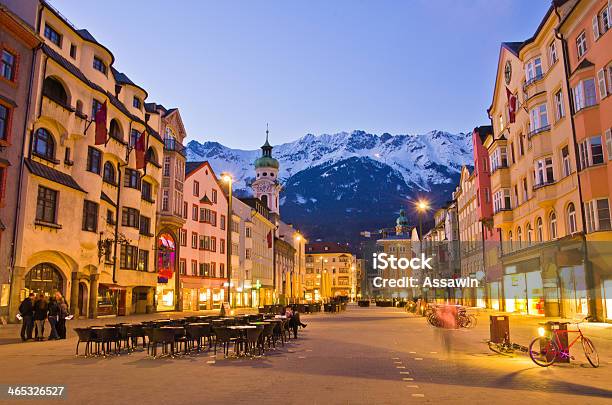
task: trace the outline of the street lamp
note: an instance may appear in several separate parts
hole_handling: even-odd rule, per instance
[[[226,255],[227,267],[227,301],[231,304],[231,291],[230,291],[232,283],[231,282],[231,261],[232,251],[231,253],[232,245],[232,210],[232,197],[233,180],[232,176],[228,173],[223,173],[221,176],[222,181],[228,185],[228,192],[229,198],[228,198],[227,221],[226,225],[227,231]]]
[[[302,275],[301,274],[301,245],[302,237],[300,233],[297,233],[294,238],[298,245],[297,244],[298,252],[298,276]],[[291,288],[291,298],[296,298],[297,298],[298,294],[294,297],[294,284],[293,286],[294,279],[293,272],[292,270],[291,284],[290,282]]]
[[[423,233],[422,224],[423,220],[422,218],[424,213],[425,213],[430,209],[429,201],[425,199],[419,199],[415,204],[417,212],[419,224],[419,253],[422,254],[423,252]]]

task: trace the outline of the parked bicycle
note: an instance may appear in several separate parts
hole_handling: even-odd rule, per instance
[[[580,324],[588,319],[588,317],[580,321],[573,323],[568,322],[565,324],[572,324],[578,327],[574,330],[553,329],[548,337],[543,327],[539,327],[539,331],[540,337],[534,338],[529,347],[529,354],[534,363],[542,367],[547,367],[551,365],[559,359],[570,358],[574,359],[570,354],[570,349],[576,342],[580,341],[587,359],[591,366],[597,368],[599,365],[599,357],[592,341],[583,334],[580,328]],[[567,334],[569,339],[569,333],[576,333],[579,335],[566,347],[564,347],[559,337],[563,334]]]
[[[508,333],[505,333],[504,340],[500,343],[494,342],[487,340],[488,345],[490,350],[498,354],[510,357],[514,355],[516,351],[527,352],[528,348],[524,346],[514,343],[510,341]]]
[[[429,305],[424,314],[426,316],[429,323],[435,327],[441,327],[452,328],[456,327],[465,328],[472,328],[476,326],[477,322],[477,318],[472,314],[468,313],[465,307],[450,305]]]

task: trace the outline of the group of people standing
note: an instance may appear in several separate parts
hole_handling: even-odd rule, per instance
[[[34,340],[39,341],[44,340],[44,332],[46,320],[48,321],[51,329],[48,340],[66,339],[66,319],[69,314],[67,303],[59,291],[50,297],[41,293],[37,295],[31,292],[29,296],[22,301],[19,308],[19,312],[22,318],[21,338],[24,342],[33,338],[34,333]]]

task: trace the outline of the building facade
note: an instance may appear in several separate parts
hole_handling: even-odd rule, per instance
[[[306,300],[311,301],[315,301],[328,300],[337,297],[343,297],[354,300],[356,296],[355,260],[355,256],[351,254],[347,246],[338,243],[322,242],[310,243],[306,245],[306,273],[305,277],[306,289]]]
[[[13,317],[19,301],[31,291],[49,294],[58,290],[66,297],[72,313],[78,316],[124,315],[154,310],[154,293],[157,282],[155,255],[156,206],[154,201],[161,179],[160,159],[163,154],[163,141],[157,130],[148,124],[144,108],[147,92],[113,67],[114,55],[86,30],[76,28],[45,2],[33,2],[34,7],[40,7],[34,25],[43,41],[40,60],[35,68],[34,87],[22,164],[24,168],[20,184],[20,209],[15,216],[17,222],[11,285],[11,312]],[[145,139],[144,165],[137,167],[136,142]],[[102,143],[96,141],[96,132],[105,136]]]
[[[181,205],[183,213],[187,209],[185,223],[178,233],[178,237],[180,248],[179,268],[182,299],[182,309],[186,311],[194,311],[220,308],[222,303],[227,300],[227,247],[226,243],[229,224],[227,220],[228,204],[228,199],[214,171],[208,162],[188,162],[186,166],[185,180]]]
[[[40,55],[37,49],[40,40],[33,27],[5,6],[0,4],[0,317],[7,318],[9,314],[10,289],[11,281],[10,275],[11,261],[13,257],[13,238],[16,232],[15,214],[20,196],[18,189],[21,165],[20,161],[26,137],[26,124],[28,112],[29,100],[33,90],[32,75]]]

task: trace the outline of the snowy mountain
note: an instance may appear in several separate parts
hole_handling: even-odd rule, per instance
[[[420,135],[369,134],[363,131],[353,131],[334,134],[313,135],[309,134],[295,141],[275,146],[272,154],[280,163],[279,177],[284,187],[281,197],[281,216],[305,231],[311,239],[322,238],[327,240],[356,241],[360,231],[392,226],[400,208],[409,206],[409,201],[423,195],[439,206],[449,199],[457,183],[462,165],[472,163],[471,134],[453,134],[441,131],[434,131]],[[217,173],[228,171],[234,175],[237,195],[246,195],[250,193],[249,184],[254,178],[254,161],[261,153],[260,149],[250,151],[228,148],[217,142],[204,142],[190,141],[187,147],[189,161],[208,160]]]

